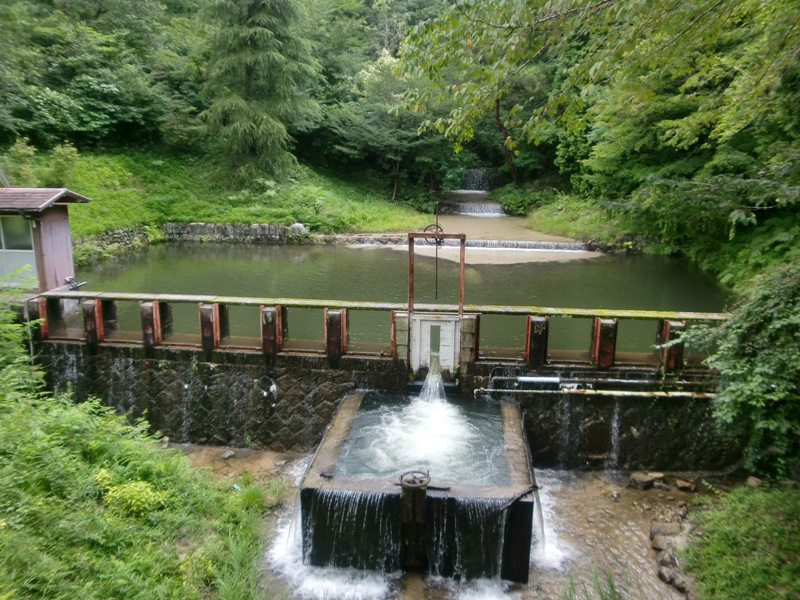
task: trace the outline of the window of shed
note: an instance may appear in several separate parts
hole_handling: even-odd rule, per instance
[[[33,239],[31,221],[20,216],[2,216],[0,220],[0,276],[5,277],[22,267],[28,265],[29,269],[20,276],[23,278],[36,276],[36,261],[33,246]]]

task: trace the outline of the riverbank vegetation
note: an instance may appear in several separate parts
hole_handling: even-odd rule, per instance
[[[347,231],[400,231],[422,226],[429,220],[404,203],[390,203],[387,192],[373,174],[358,174],[346,180],[326,170],[299,166],[288,176],[279,181],[266,177],[254,179],[248,187],[231,189],[216,179],[213,163],[207,158],[150,149],[119,151],[77,151],[71,146],[60,146],[51,151],[36,152],[32,147],[19,142],[12,149],[15,159],[16,172],[26,173],[21,185],[64,186],[80,192],[93,200],[90,205],[75,205],[70,212],[71,229],[75,238],[82,239],[114,229],[173,222],[268,223],[287,225],[302,222],[313,232],[332,233]]]
[[[750,489],[743,487],[704,501],[701,506],[693,515],[701,535],[696,537],[688,552],[688,570],[696,576],[698,597],[706,599],[755,598],[787,598],[800,596],[800,563],[796,560],[800,553],[800,491],[795,487],[777,486],[773,488]]]
[[[245,477],[224,483],[211,480],[209,475],[192,469],[182,454],[159,448],[143,424],[132,426],[96,401],[74,404],[69,397],[54,397],[41,391],[41,375],[32,368],[25,347],[25,334],[5,296],[0,307],[0,557],[0,597],[4,599],[31,598],[261,598],[254,565],[263,548],[264,513],[281,500],[282,486],[277,480],[264,487]]]

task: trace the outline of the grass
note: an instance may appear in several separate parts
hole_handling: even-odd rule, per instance
[[[491,196],[492,200],[502,203],[508,212],[527,216],[527,227],[532,230],[584,240],[613,245],[624,243],[625,239],[632,237],[632,233],[621,219],[610,214],[602,205],[576,195],[563,193],[551,188],[541,189],[523,188],[510,184],[492,191]]]
[[[531,229],[587,241],[593,241],[608,244],[619,244],[626,238],[630,237],[630,233],[625,227],[621,220],[611,215],[601,206],[587,199],[569,195],[559,194],[554,196],[552,200],[535,208],[527,216],[527,226]]]
[[[7,287],[0,306],[0,600],[28,598],[73,599],[141,598],[146,599],[262,599],[256,568],[263,549],[264,514],[282,501],[283,483],[274,481],[265,486],[254,483],[250,477],[241,476],[235,489],[230,482],[214,481],[209,474],[192,469],[184,455],[158,447],[143,424],[131,425],[95,400],[77,404],[41,391],[42,376],[30,365],[23,329],[11,307],[15,301],[12,289]]]
[[[90,198],[92,203],[71,208],[71,222],[74,235],[81,238],[117,228],[168,222],[267,223],[288,225],[297,222],[304,223],[311,231],[319,233],[404,231],[425,225],[428,219],[402,203],[392,203],[376,181],[352,182],[300,166],[291,178],[279,183],[264,179],[255,181],[248,190],[232,190],[220,184],[215,177],[216,168],[205,159],[191,156],[178,157],[154,152],[129,151],[124,153],[82,153],[64,180],[67,187]],[[40,155],[37,160],[43,171],[48,155]]]
[[[740,488],[713,501],[707,501],[706,508],[695,515],[702,535],[693,539],[688,552],[688,568],[697,580],[697,591],[700,598],[707,599],[800,597],[800,490],[796,487],[784,487],[773,489],[758,489]]]
[[[46,398],[10,406],[4,403],[0,417],[0,552],[0,598],[44,597],[51,598],[260,598],[254,567],[262,549],[262,515],[274,498],[260,485],[240,480],[240,492],[212,480],[205,473],[192,470],[185,458],[172,451],[157,449],[141,427],[131,427],[94,401],[77,405],[67,400]]]

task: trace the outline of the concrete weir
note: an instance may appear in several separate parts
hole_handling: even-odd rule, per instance
[[[335,466],[364,398],[364,392],[355,392],[344,399],[302,482],[300,496],[304,561],[312,565],[389,571],[420,570],[441,576],[461,578],[498,577],[517,582],[527,582],[532,534],[534,477],[526,449],[520,411],[515,403],[501,403],[502,430],[508,486],[488,486],[443,482],[412,487],[401,485],[399,481],[383,481],[337,476]]]
[[[386,303],[333,300],[113,293],[84,291],[55,291],[42,294],[26,303],[27,317],[38,324],[32,331],[34,353],[54,391],[72,391],[77,401],[95,395],[121,413],[148,418],[152,428],[178,442],[257,446],[275,450],[308,449],[318,444],[343,395],[357,389],[402,390],[411,375],[423,376],[436,350],[445,377],[457,378],[462,394],[481,390],[493,400],[514,400],[525,412],[524,426],[536,466],[674,470],[708,470],[722,468],[738,459],[738,441],[721,438],[715,429],[711,408],[717,377],[684,347],[680,334],[694,323],[725,320],[726,314],[518,306]],[[351,340],[349,315],[356,312],[383,313],[389,326],[388,340],[372,343]],[[649,323],[661,347],[640,352],[617,351],[619,322]],[[518,348],[485,347],[482,342],[491,322],[483,317],[515,318],[525,338]],[[573,319],[586,324],[585,350],[560,349],[550,336],[551,323]],[[322,311],[323,340],[294,339],[288,335],[289,324],[308,308]],[[175,330],[172,307],[196,307],[200,328],[194,335]],[[250,335],[230,335],[231,308],[249,313]],[[141,312],[137,331],[118,317],[123,305]],[[549,385],[527,385],[529,378],[550,377]]]

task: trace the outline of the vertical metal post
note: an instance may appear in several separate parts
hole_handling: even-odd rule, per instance
[[[279,338],[279,307],[269,307],[261,305],[260,310],[260,323],[262,350],[265,355],[274,359],[280,350],[281,344]]]
[[[342,310],[331,310],[324,308],[325,332],[325,350],[331,367],[337,368],[344,351],[344,347],[343,332],[345,328],[344,319],[345,316]]]
[[[160,314],[160,302],[140,302],[141,321],[144,349],[150,349],[154,348],[162,343],[162,332]]]
[[[102,305],[100,300],[87,300],[82,303],[82,309],[84,325],[84,334],[85,342],[91,346],[96,346],[104,340],[104,326]]]
[[[548,340],[549,330],[549,317],[533,316],[526,316],[526,330],[524,355],[525,361],[530,368],[537,369],[546,363],[547,359]]]
[[[666,372],[671,372],[683,369],[685,345],[682,341],[661,349],[661,364]],[[659,343],[665,344],[679,339],[686,329],[686,321],[672,321],[664,319],[660,324]]]
[[[408,275],[408,309],[409,321],[413,310],[414,300],[414,249],[415,239],[409,234],[408,243],[409,266]]]
[[[459,304],[459,317],[463,316],[463,311],[465,288],[465,248],[466,236],[462,236],[460,239],[460,281]]]
[[[596,367],[603,368],[608,368],[614,365],[615,356],[618,319],[604,319],[596,316],[593,323],[591,354],[592,362]]]
[[[204,351],[210,352],[219,348],[220,344],[219,311],[219,305],[216,303],[199,303],[200,330],[201,334],[201,346]]]

